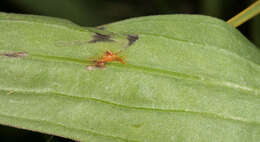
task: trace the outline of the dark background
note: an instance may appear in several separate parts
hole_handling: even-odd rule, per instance
[[[133,17],[145,16],[149,15],[168,14],[186,13],[187,14],[199,14],[217,17],[226,21],[253,3],[255,0],[180,0],[109,0],[40,0],[0,0],[0,12],[7,12],[27,14],[42,15],[68,19],[82,26],[96,26]],[[19,142],[26,141],[49,142],[70,142],[71,140],[39,133],[17,129],[0,125],[0,142]],[[260,47],[260,14],[253,19],[238,28],[248,39]]]

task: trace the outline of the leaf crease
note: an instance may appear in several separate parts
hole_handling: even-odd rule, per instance
[[[38,94],[43,96],[47,94],[51,96],[51,95],[67,97],[76,99],[85,100],[89,100],[97,102],[111,105],[123,108],[141,110],[146,111],[150,111],[169,112],[175,112],[188,113],[194,115],[198,115],[206,117],[213,119],[219,119],[232,121],[236,122],[240,122],[242,123],[260,125],[260,123],[256,121],[251,121],[243,120],[242,118],[234,117],[227,117],[216,113],[202,112],[189,110],[181,109],[168,109],[156,108],[144,107],[140,107],[130,106],[113,102],[108,101],[97,98],[85,97],[78,96],[74,96],[58,92],[54,92],[49,90],[47,91],[43,91],[25,90],[20,90],[11,88],[9,89],[1,89],[2,91],[6,91],[7,93],[10,89],[11,90],[15,92],[28,93],[33,93]]]

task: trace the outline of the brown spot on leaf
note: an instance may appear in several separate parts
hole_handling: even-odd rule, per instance
[[[91,66],[87,66],[86,69],[90,71],[93,70],[97,69],[96,68],[95,66],[89,65]]]
[[[128,41],[128,46],[131,46],[135,41],[139,39],[138,35],[128,35],[127,38],[129,42]]]
[[[15,93],[14,90],[10,90],[10,92],[9,90],[7,94],[9,95]]]
[[[89,43],[104,42],[110,42],[115,40],[112,40],[110,35],[106,35],[98,33],[94,33],[96,34],[94,35],[92,40],[88,41]]]
[[[96,27],[96,29],[101,30],[105,30],[105,27],[101,26],[97,26],[99,27]]]
[[[136,128],[139,128],[143,126],[143,124],[133,124],[132,126]]]
[[[27,56],[28,54],[24,52],[9,52],[11,53],[6,53],[0,54],[0,56],[4,56],[12,58],[16,58],[23,57]]]
[[[100,67],[102,66],[90,65],[85,68],[89,71],[100,69],[105,69],[105,66]]]

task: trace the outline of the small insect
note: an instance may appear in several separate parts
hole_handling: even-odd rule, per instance
[[[88,66],[88,70],[91,70],[95,68],[93,67],[104,68],[105,68],[105,64],[109,62],[117,61],[123,63],[121,64],[125,64],[125,62],[122,57],[119,57],[118,55],[120,52],[121,51],[114,53],[110,51],[108,49],[105,53],[100,59],[96,60],[91,60],[95,63],[94,67],[92,66]]]

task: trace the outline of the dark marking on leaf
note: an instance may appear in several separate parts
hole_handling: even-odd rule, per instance
[[[139,128],[143,126],[143,124],[133,124],[132,126],[136,128]]]
[[[98,33],[94,33],[96,34],[94,35],[92,40],[88,41],[89,43],[104,42],[111,42],[115,40],[112,40],[110,35],[106,35]]]
[[[127,38],[129,42],[128,41],[128,46],[131,46],[135,41],[139,39],[138,35],[128,35]]]
[[[27,56],[28,54],[24,52],[12,52],[10,53],[6,53],[0,54],[0,56],[4,56],[12,58],[16,58],[23,57]]]

